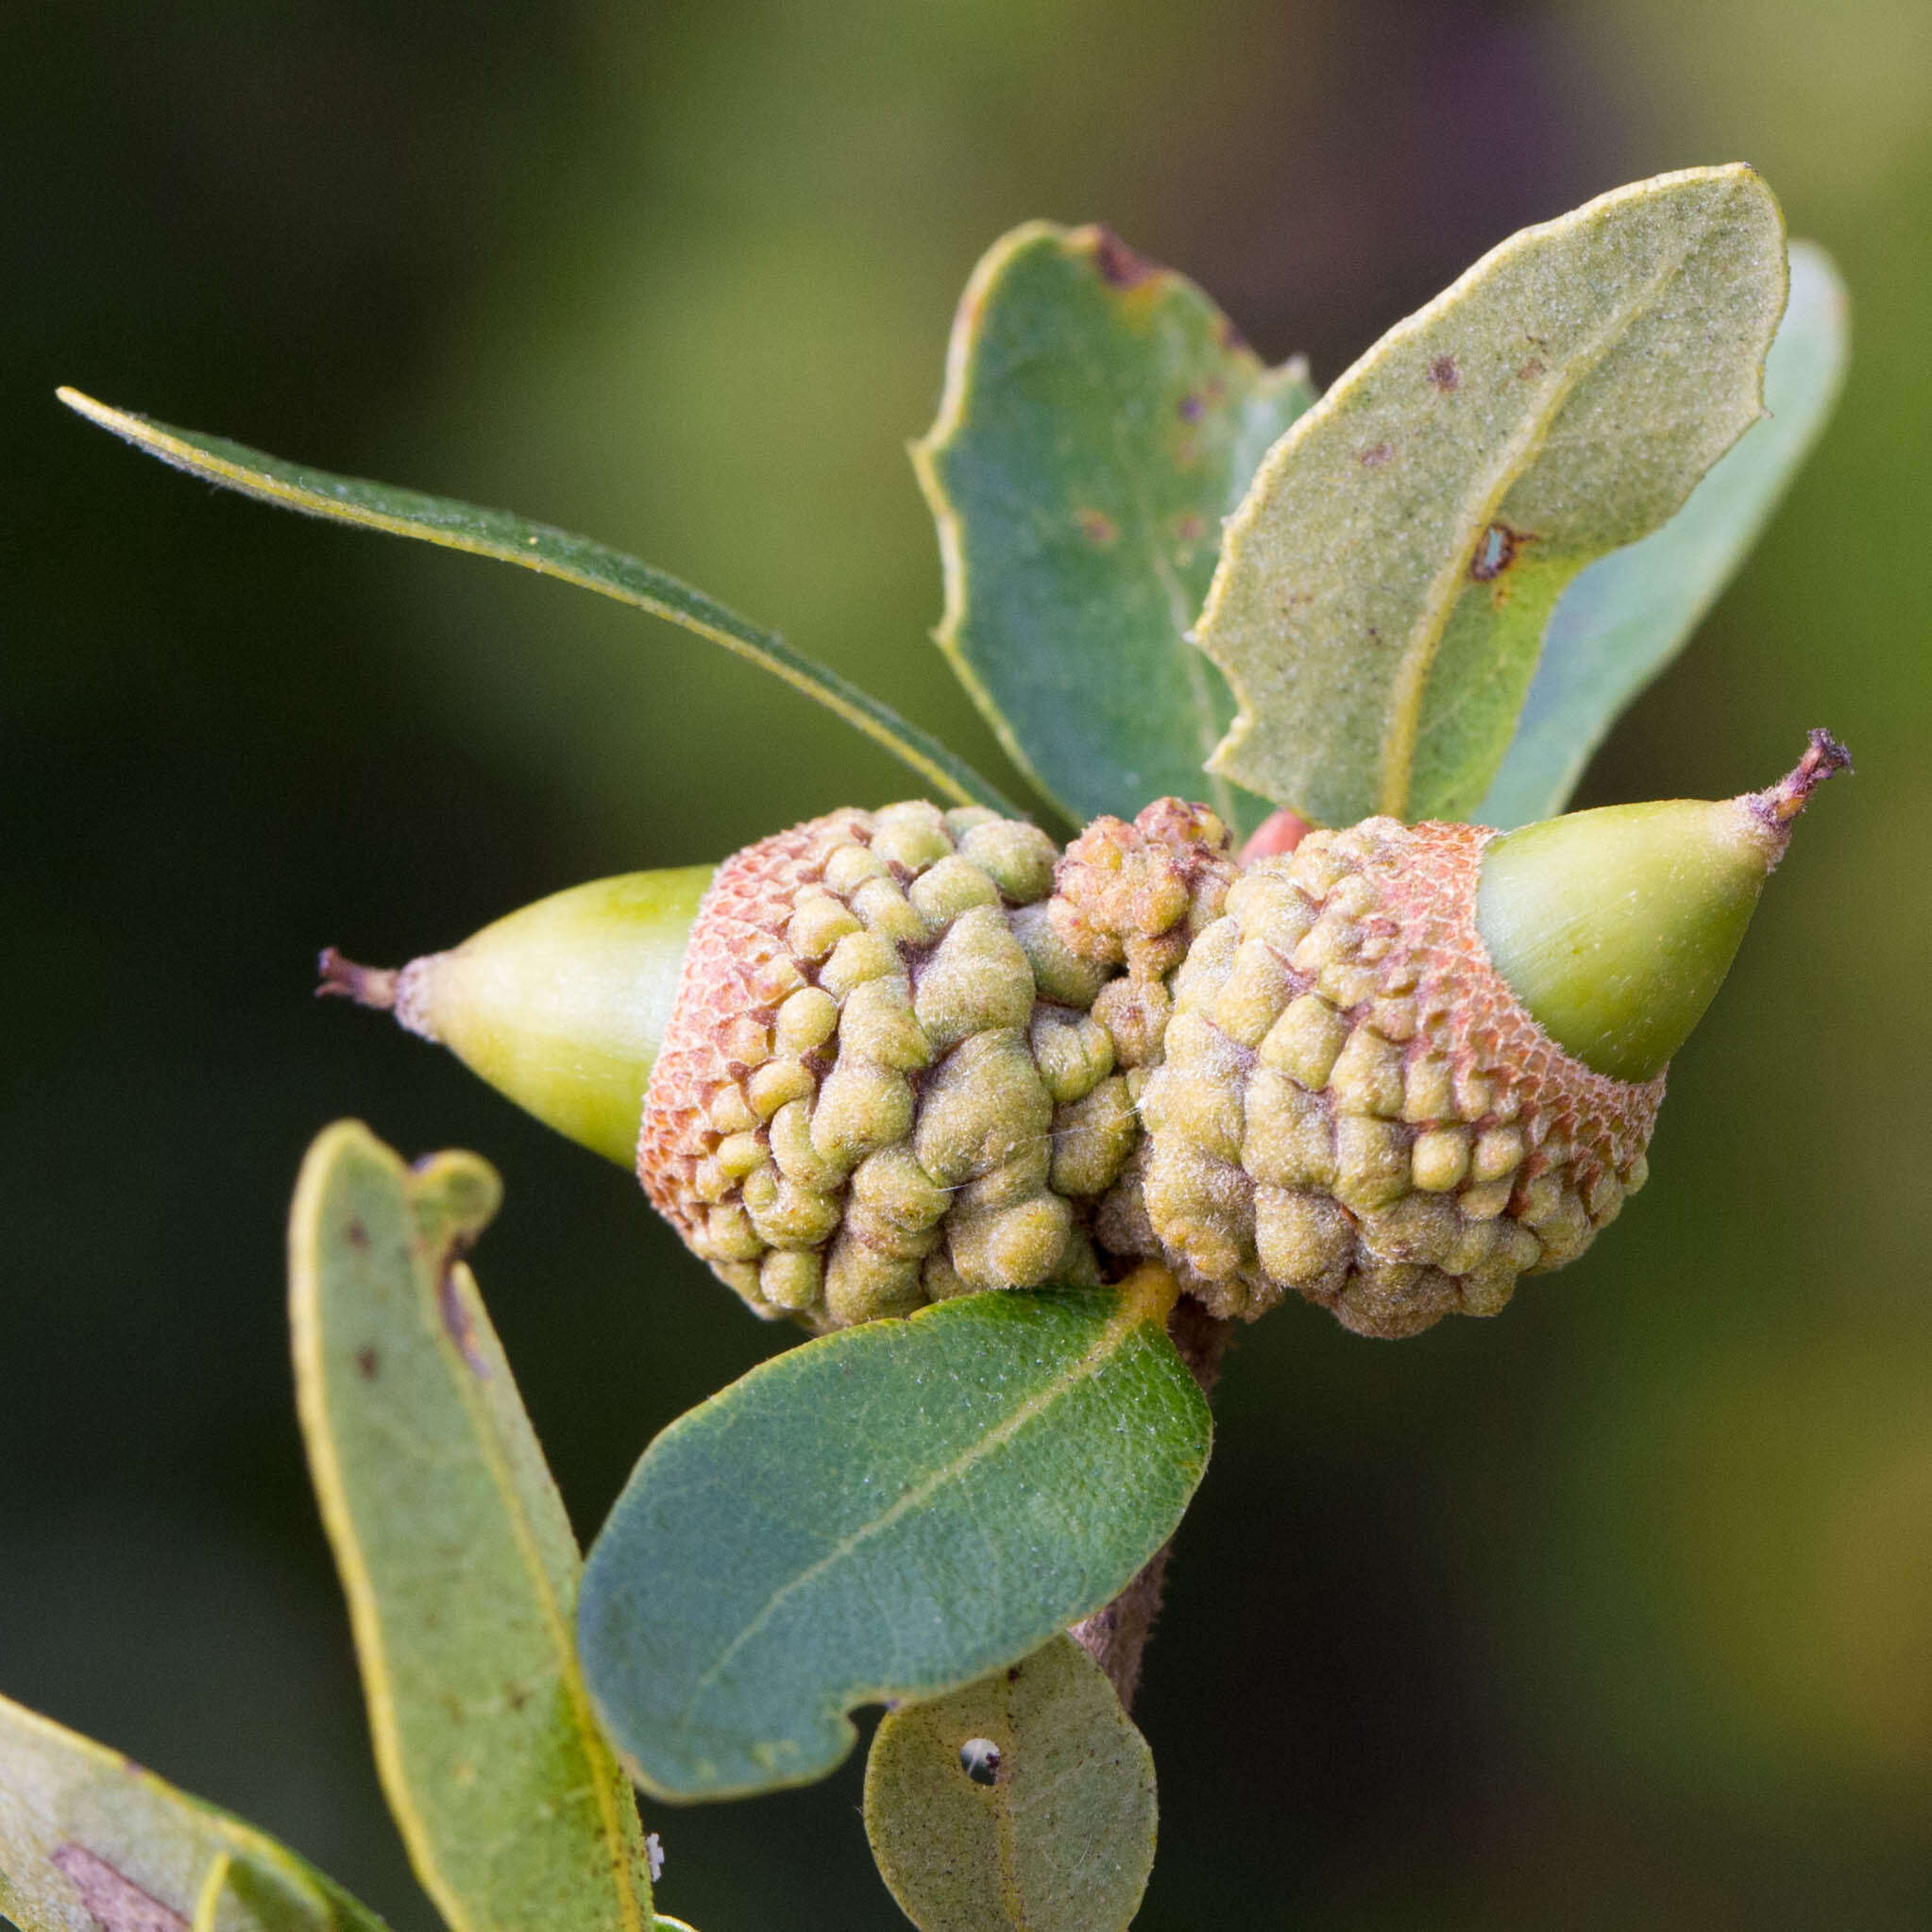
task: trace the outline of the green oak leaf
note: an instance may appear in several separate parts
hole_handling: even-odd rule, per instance
[[[1099,1667],[1072,1636],[1061,1635],[1024,1660],[939,1700],[899,1706],[882,1720],[870,1749],[864,1791],[865,1826],[880,1872],[901,1907],[923,1932],[1125,1932],[1144,1894],[1155,1852],[1157,1808],[1153,1755]]]
[[[208,1924],[230,1932],[381,1932],[382,1921],[282,1845],[214,1806],[181,1792],[121,1754],[0,1697],[0,1914],[25,1932],[183,1932]]]
[[[647,1450],[589,1553],[580,1605],[579,1653],[603,1721],[639,1783],[667,1798],[715,1798],[808,1782],[834,1769],[855,1741],[848,1711],[863,1702],[937,1695],[1026,1655],[1053,1633],[1109,1602],[1173,1532],[1207,1464],[1212,1427],[1205,1400],[1163,1329],[1175,1284],[1163,1269],[1143,1268],[1119,1290],[991,1293],[945,1301],[902,1320],[878,1320],[815,1340],[766,1363],[673,1424]]]
[[[210,1866],[194,1916],[192,1932],[304,1932],[307,1928],[330,1923],[313,1909],[313,1904],[285,1888],[265,1882],[260,1869],[225,1852]]]
[[[410,1167],[357,1122],[338,1122],[313,1144],[297,1184],[290,1228],[291,1306],[299,1413],[321,1509],[347,1596],[382,1784],[418,1876],[453,1932],[532,1932],[564,1924],[580,1932],[641,1932],[651,1924],[650,1883],[634,1797],[595,1723],[570,1640],[581,1564],[568,1520],[470,1272],[459,1259],[494,1213],[501,1193],[495,1172],[473,1154],[443,1153]]]
[[[937,639],[1013,759],[1078,823],[1103,812],[1128,817],[1161,794],[1202,795],[1202,765],[1232,720],[1233,701],[1219,674],[1186,641],[1214,569],[1223,520],[1239,503],[1263,453],[1314,399],[1301,361],[1267,369],[1204,293],[1181,276],[1133,255],[1108,229],[1033,223],[1007,234],[978,263],[958,310],[939,419],[912,455],[939,528],[947,601]],[[1231,823],[1251,824],[1262,809],[1219,780],[1210,800]]]
[[[335,521],[500,560],[587,588],[685,628],[754,664],[816,701],[896,756],[949,804],[986,805],[1011,817],[1025,815],[940,741],[898,716],[890,706],[697,589],[601,543],[504,512],[289,463],[228,440],[171,426],[106,405],[70,387],[57,393],[71,408],[146,452],[198,478],[264,501]]]
[[[1465,817],[1481,801],[1507,751],[1557,598],[1584,565],[1667,523],[1706,471],[1760,415],[1762,366],[1786,299],[1786,247],[1778,205],[1753,170],[1737,165],[1666,175],[1624,188],[1506,241],[1363,356],[1272,449],[1229,530],[1197,637],[1229,677],[1242,709],[1210,767],[1319,823],[1343,824],[1378,811],[1407,819]]]
[[[1849,351],[1849,310],[1845,289],[1828,255],[1815,245],[1799,241],[1789,250],[1790,294],[1764,368],[1765,415],[1707,473],[1679,512],[1659,531],[1588,566],[1572,581],[1555,607],[1514,739],[1476,817],[1505,830],[1561,812],[1608,728],[1634,698],[1675,657],[1757,539],[1779,499],[1828,420],[1843,381]]]

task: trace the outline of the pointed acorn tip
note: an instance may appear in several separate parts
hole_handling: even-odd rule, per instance
[[[396,1005],[399,974],[393,970],[364,967],[348,958],[332,946],[323,950],[318,958],[318,983],[315,990],[316,997],[346,997],[365,1008],[381,1010],[393,1010]]]
[[[1778,842],[1780,851],[1788,839],[1790,824],[1803,810],[1814,789],[1839,771],[1852,773],[1854,770],[1849,751],[1824,728],[1814,728],[1808,733],[1808,749],[1791,771],[1771,788],[1748,796],[1749,807]]]

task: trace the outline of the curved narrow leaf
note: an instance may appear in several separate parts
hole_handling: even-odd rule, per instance
[[[1213,571],[1223,520],[1238,504],[1264,451],[1314,399],[1302,362],[1266,369],[1204,293],[1178,274],[1136,257],[1107,229],[1032,223],[1007,235],[977,264],[957,313],[939,420],[912,455],[939,528],[947,602],[937,639],[1013,759],[1078,823],[1106,811],[1129,818],[1155,796],[1211,792],[1216,810],[1244,828],[1261,814],[1224,781],[1203,782],[1202,766],[1233,718],[1232,699],[1220,676],[1186,641]]]
[[[381,1776],[418,1876],[454,1932],[531,1932],[563,1924],[584,1932],[640,1932],[651,1924],[650,1884],[634,1799],[591,1715],[570,1640],[580,1563],[568,1521],[469,1270],[457,1259],[494,1213],[501,1191],[494,1171],[473,1154],[443,1153],[410,1168],[357,1122],[340,1122],[318,1137],[303,1165],[291,1218],[291,1304],[300,1415],[322,1512],[348,1598]]]
[[[192,1932],[303,1932],[330,1924],[323,1901],[312,1884],[304,1890],[268,1881],[259,1868],[225,1852],[210,1866],[194,1916]]]
[[[1243,709],[1211,766],[1317,823],[1343,824],[1379,811],[1409,819],[1466,817],[1486,791],[1512,737],[1557,596],[1585,564],[1661,526],[1760,412],[1762,367],[1787,294],[1783,221],[1771,193],[1749,167],[1728,166],[1667,175],[1614,192],[1556,221],[1517,233],[1373,347],[1275,447],[1230,526],[1198,635],[1201,646],[1229,673]]]
[[[923,1932],[1126,1932],[1144,1890],[1155,1853],[1157,1810],[1153,1757],[1101,1669],[1079,1644],[1062,1634],[1022,1662],[936,1701],[899,1707],[882,1720],[869,1752],[864,1798],[866,1828],[880,1873],[903,1910]]]
[[[506,562],[585,587],[674,623],[722,647],[812,698],[894,755],[949,803],[985,805],[1009,816],[1025,816],[953,752],[858,686],[705,595],[644,563],[602,544],[503,512],[289,463],[233,442],[168,425],[107,405],[65,386],[58,396],[76,412],[174,467],[259,500],[340,523],[415,539]]]
[[[382,1921],[286,1848],[212,1805],[181,1792],[124,1756],[0,1697],[0,1913],[27,1932],[190,1932],[216,1898],[246,1904],[246,1924],[231,1909],[218,1920],[223,1932],[246,1932],[249,1924],[267,1932],[382,1932]]]
[[[762,1365],[672,1425],[646,1451],[588,1556],[578,1636],[585,1671],[605,1723],[640,1784],[669,1798],[717,1798],[806,1782],[834,1769],[855,1741],[847,1711],[863,1702],[936,1695],[1025,1655],[1055,1631],[1109,1602],[1173,1531],[1205,1467],[1212,1432],[1206,1402],[1163,1330],[1176,1289],[1165,1270],[1144,1268],[1119,1290],[984,1294],[941,1303],[906,1319],[873,1322],[805,1344]]]
[[[1663,529],[1588,566],[1572,581],[1556,606],[1515,737],[1476,817],[1504,830],[1560,812],[1610,726],[1633,699],[1674,658],[1748,553],[1833,411],[1849,355],[1849,311],[1845,288],[1828,255],[1814,244],[1798,242],[1789,248],[1790,297],[1764,368],[1766,415],[1714,466]]]

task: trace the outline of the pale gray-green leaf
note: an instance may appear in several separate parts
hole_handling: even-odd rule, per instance
[[[1826,424],[1841,387],[1849,353],[1849,306],[1844,286],[1828,255],[1814,244],[1798,241],[1789,250],[1790,295],[1764,369],[1766,415],[1715,466],[1663,529],[1586,567],[1567,587],[1549,623],[1539,663],[1508,753],[1476,815],[1480,822],[1507,829],[1561,812],[1597,747],[1624,707],[1675,657],[1754,544],[1782,494]]]
[[[1143,1268],[1117,1290],[981,1294],[829,1335],[776,1357],[674,1423],[648,1449],[589,1554],[578,1638],[585,1673],[611,1736],[646,1788],[675,1798],[720,1797],[809,1781],[835,1768],[856,1738],[847,1712],[863,1702],[937,1695],[1026,1655],[1055,1632],[1110,1601],[1172,1533],[1206,1465],[1212,1428],[1204,1398],[1164,1330],[1176,1285],[1163,1269]]]
[[[1145,1890],[1155,1850],[1157,1809],[1153,1755],[1100,1669],[1074,1638],[1062,1634],[1022,1662],[936,1701],[900,1706],[881,1721],[869,1754],[864,1797],[866,1830],[880,1871],[900,1907],[923,1932],[1123,1932]],[[981,1769],[977,1779],[967,1769],[967,1753]],[[998,1754],[989,1776],[988,1743]]]
[[[381,1781],[419,1878],[454,1932],[640,1932],[651,1924],[650,1882],[634,1798],[594,1720],[571,1644],[580,1562],[568,1520],[469,1270],[459,1259],[494,1213],[501,1191],[494,1172],[474,1154],[443,1153],[410,1167],[357,1122],[341,1122],[319,1136],[303,1165],[290,1222],[291,1302],[299,1412],[322,1512],[347,1595]]]
[[[222,1897],[232,1908],[217,1921],[223,1932],[383,1932],[380,1919],[285,1847],[211,1805],[185,1794],[120,1754],[0,1697],[0,1913],[27,1932],[190,1932]]]
[[[1375,811],[1408,818],[1465,816],[1484,794],[1502,758],[1534,670],[1547,619],[1565,585],[1586,563],[1661,526],[1760,412],[1762,365],[1786,297],[1786,258],[1781,213],[1754,172],[1737,164],[1664,176],[1614,192],[1561,219],[1515,235],[1372,347],[1274,448],[1229,530],[1198,640],[1228,674],[1243,709],[1212,767],[1318,823],[1347,823]]]

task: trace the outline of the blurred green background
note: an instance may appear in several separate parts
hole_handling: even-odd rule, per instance
[[[1503,1318],[1380,1346],[1291,1307],[1243,1337],[1222,1388],[1216,1466],[1188,1524],[1139,1714],[1160,1762],[1164,1832],[1145,1927],[1922,1926],[1932,1923],[1932,1334],[1924,991],[1932,948],[1926,529],[1932,522],[1932,10],[1920,0],[1195,0],[460,5],[457,0],[31,0],[0,9],[0,1686],[279,1831],[411,1932],[429,1927],[370,1773],[345,1621],[301,1467],[281,1325],[281,1213],[302,1145],[325,1120],[353,1111],[409,1151],[460,1143],[500,1163],[510,1194],[479,1271],[581,1531],[589,1533],[652,1432],[788,1337],[757,1326],[663,1234],[627,1178],[544,1133],[433,1052],[307,992],[319,944],[394,961],[582,876],[712,857],[806,814],[904,793],[894,767],[781,687],[650,620],[478,562],[309,525],[172,477],[59,409],[56,382],[311,461],[517,508],[629,547],[771,623],[1004,773],[925,636],[941,602],[936,548],[902,449],[933,413],[952,304],[980,249],[1021,218],[1099,219],[1203,282],[1271,358],[1306,348],[1321,381],[1502,235],[1625,179],[1690,162],[1750,159],[1841,263],[1856,299],[1854,377],[1838,420],[1740,583],[1592,768],[1585,801],[1737,791],[1784,771],[1814,723],[1848,738],[1860,771],[1813,810],[1718,1008],[1675,1067],[1645,1197],[1577,1267],[1527,1286]],[[816,1791],[649,1816],[669,1855],[661,1903],[709,1931],[895,1925],[861,1841],[857,1763]]]

